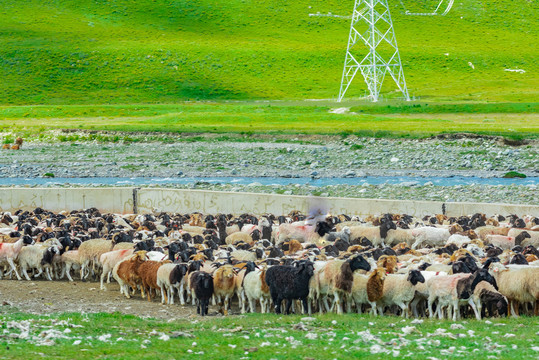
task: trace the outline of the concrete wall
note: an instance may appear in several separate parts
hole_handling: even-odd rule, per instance
[[[52,211],[73,210],[94,207],[104,211],[123,213],[129,213],[133,211],[133,188],[0,188],[0,211],[11,211],[19,209],[32,210],[38,207]]]
[[[131,213],[146,213],[154,211],[162,211],[186,213],[196,211],[204,213],[231,213],[235,214],[246,213],[262,214],[266,213],[287,214],[294,209],[306,213],[313,207],[325,209],[334,214],[366,215],[390,212],[395,213],[404,213],[420,217],[429,214],[442,213],[445,204],[446,214],[450,216],[466,215],[480,212],[490,215],[496,214],[539,215],[539,205],[522,205],[475,203],[447,203],[428,201],[413,201],[345,198],[313,198],[301,196],[207,191],[199,190],[150,188],[146,189],[126,188],[0,188],[0,211],[11,211],[19,209],[29,210],[39,207],[55,211],[72,210],[95,207],[104,212]]]

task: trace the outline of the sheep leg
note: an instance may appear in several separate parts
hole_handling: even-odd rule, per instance
[[[281,307],[282,299],[278,297],[275,297],[273,298],[274,306],[276,314],[280,314],[281,312]]]
[[[249,312],[253,313],[256,312],[256,306],[255,299],[253,298],[248,298],[249,306]],[[242,309],[243,313],[245,312],[245,309]]]
[[[28,282],[29,281],[31,280],[29,276],[25,267],[22,267],[21,271],[24,276]]]
[[[163,285],[160,285],[161,293],[161,303],[164,304],[165,304],[165,292],[163,288]]]
[[[371,307],[370,314],[376,316],[377,316],[377,307],[376,302],[369,302],[369,303]],[[361,314],[361,304],[359,304],[358,309],[358,310]]]
[[[308,313],[308,302],[306,297],[302,299],[303,309],[303,314]]]
[[[180,302],[180,303],[183,307],[185,305],[184,290],[184,285],[183,282],[180,286],[179,296]]]
[[[228,293],[227,295],[225,295],[224,299],[223,303],[224,301],[223,311],[223,315],[227,316],[228,314],[229,297]]]
[[[338,314],[343,314],[343,310],[340,297],[338,293],[336,291],[334,294],[334,304],[336,305],[337,313]]]
[[[18,280],[21,280],[21,278],[16,269],[14,262],[12,258],[8,258],[7,261],[9,264],[11,268],[11,271],[15,272],[16,275]]]
[[[43,273],[43,269],[41,268],[40,267],[38,273],[33,275],[36,279],[38,277]]]
[[[290,310],[292,306],[293,301],[291,300],[293,299],[286,299],[286,304],[285,315],[289,315],[290,314]]]
[[[475,314],[477,320],[481,320],[480,309],[478,312],[478,309],[476,305],[473,301],[471,297],[468,301],[468,302],[472,308]]]
[[[515,300],[511,303],[514,304],[514,317],[519,317],[519,302]]]
[[[534,310],[534,316],[539,316],[539,300],[537,300],[535,301]]]
[[[65,274],[70,282],[73,282],[73,280],[70,274],[71,267],[70,263],[68,266],[67,264],[65,270],[64,268]]]
[[[330,308],[328,302],[327,296],[323,295],[321,300],[322,300],[324,307],[325,305],[326,312],[330,312]],[[323,308],[319,309],[322,310],[322,309]],[[321,310],[320,312],[322,312]]]
[[[100,289],[102,290],[106,290],[106,286],[105,288],[104,283],[105,273],[102,273],[100,279]]]

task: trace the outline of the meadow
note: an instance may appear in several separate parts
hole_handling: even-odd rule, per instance
[[[332,314],[309,317],[298,315],[283,316],[272,314],[253,314],[225,317],[193,317],[181,319],[175,318],[168,321],[113,313],[101,313],[91,314],[69,313],[46,315],[33,315],[19,312],[7,305],[0,308],[0,339],[1,359],[39,358],[44,357],[90,359],[100,358],[119,359],[152,357],[183,358],[235,358],[316,359],[348,358],[385,359],[389,357],[417,359],[434,358],[468,358],[472,356],[476,359],[505,358],[523,359],[536,358],[539,351],[537,340],[539,325],[534,318],[477,320],[466,320],[455,323],[445,320],[412,320],[391,316],[374,318],[367,315],[352,314],[339,316]]]

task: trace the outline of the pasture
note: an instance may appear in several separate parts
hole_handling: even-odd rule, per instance
[[[348,136],[400,138],[423,138],[441,134],[466,133],[521,139],[536,139],[539,135],[539,120],[536,103],[425,103],[392,101],[375,104],[358,101],[350,101],[339,104],[334,102],[284,101],[270,101],[264,102],[240,101],[236,102],[197,102],[177,104],[76,105],[0,106],[0,130],[12,135],[23,136],[28,139],[44,137],[50,130],[129,132],[169,133],[262,134],[271,136],[308,135],[336,135],[344,138]],[[96,134],[89,136],[63,134],[64,141],[91,140],[106,140],[107,136]],[[109,138],[129,141],[129,134],[113,136]],[[345,109],[340,114],[336,109]]]
[[[119,313],[57,313],[41,315],[22,313],[12,306],[1,306],[0,311],[0,346],[3,359],[36,358],[42,357],[92,359],[99,358],[118,359],[138,357],[151,353],[152,357],[195,358],[232,358],[255,359],[259,358],[288,359],[344,359],[348,358],[385,359],[389,357],[416,359],[435,358],[468,358],[473,355],[474,359],[510,358],[519,359],[536,358],[539,352],[537,337],[539,326],[536,318],[500,319],[479,321],[468,320],[455,323],[445,320],[412,320],[391,316],[374,318],[367,315],[348,314],[344,315],[327,314],[310,317],[298,315],[282,316],[271,314],[252,314],[229,317],[185,318],[172,318],[168,320],[138,317]]]

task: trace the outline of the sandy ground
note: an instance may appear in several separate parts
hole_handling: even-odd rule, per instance
[[[145,317],[159,318],[166,320],[193,317],[197,316],[195,306],[182,306],[178,304],[170,305],[161,305],[160,298],[149,302],[145,299],[141,299],[139,292],[134,298],[128,299],[119,293],[119,287],[117,283],[107,284],[107,291],[102,291],[98,282],[86,282],[50,281],[44,280],[28,281],[6,280],[0,280],[0,305],[10,305],[24,312],[38,314],[47,314],[63,312],[75,312],[86,313],[105,312],[109,313],[118,312]],[[216,316],[218,308],[214,306],[210,306],[209,316]],[[237,304],[232,308],[237,310]]]

